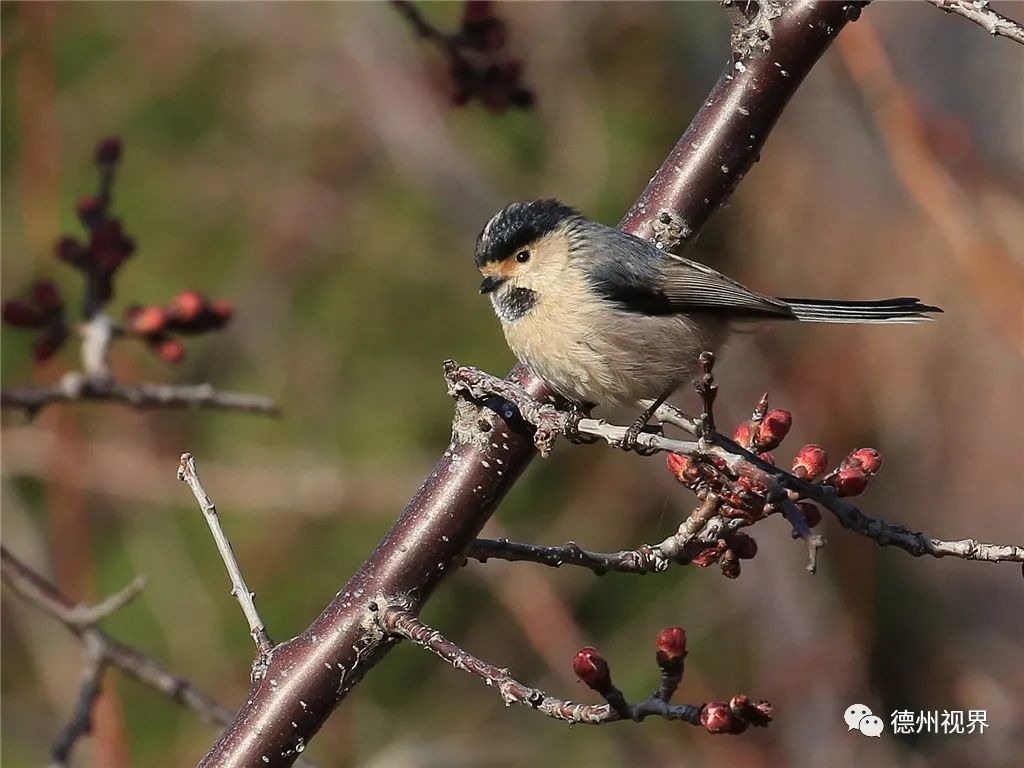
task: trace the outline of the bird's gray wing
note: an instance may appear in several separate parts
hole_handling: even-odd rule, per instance
[[[719,310],[738,318],[759,316],[792,317],[792,312],[784,302],[751,291],[740,283],[700,263],[660,250],[648,242],[614,229],[602,227],[600,247],[591,247],[592,259],[588,265],[588,273],[596,291],[625,310],[647,314],[663,315],[708,310]]]
[[[675,312],[690,309],[714,309],[733,310],[735,314],[742,315],[791,317],[792,313],[789,307],[783,302],[752,291],[737,281],[705,265],[671,254],[664,254],[661,263],[661,274],[660,289]]]

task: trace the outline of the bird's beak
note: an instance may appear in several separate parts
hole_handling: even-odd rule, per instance
[[[480,286],[480,294],[487,294],[495,291],[504,282],[506,278],[491,275],[484,278]]]

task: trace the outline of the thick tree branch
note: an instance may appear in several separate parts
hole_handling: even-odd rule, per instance
[[[415,615],[442,578],[462,561],[464,554],[500,501],[535,454],[532,436],[518,419],[507,420],[492,411],[458,401],[451,444],[409,505],[370,557],[303,634],[275,648],[265,677],[255,682],[242,708],[200,765],[212,767],[287,766],[295,760],[297,747],[306,745],[333,710],[362,677],[393,646],[395,639],[379,631],[369,605],[383,596],[405,595],[409,612]],[[862,4],[795,0],[771,6],[780,12],[761,15],[750,33],[761,43],[742,47],[742,30],[734,36],[735,57],[688,128],[620,226],[627,231],[673,248],[692,238],[758,158],[774,124],[808,72]],[[543,383],[519,365],[508,378],[539,400],[550,395]],[[287,675],[288,685],[276,684]]]
[[[1024,28],[1017,22],[1007,17],[990,7],[988,0],[925,0],[947,13],[951,13],[962,17],[980,26],[993,36],[1001,36],[1024,45]]]
[[[226,391],[218,391],[208,384],[188,385],[171,385],[150,383],[126,384],[107,379],[89,378],[78,372],[72,372],[65,375],[58,384],[50,387],[30,387],[5,390],[0,394],[0,407],[24,410],[30,417],[47,405],[72,402],[108,402],[119,403],[139,409],[163,409],[186,408],[232,410],[268,415],[278,415],[278,408],[271,399],[262,396]]]

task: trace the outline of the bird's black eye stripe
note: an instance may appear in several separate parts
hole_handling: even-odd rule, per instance
[[[517,262],[521,263],[525,263],[529,261],[531,257],[530,251],[526,250],[521,250],[517,252],[515,257]]]

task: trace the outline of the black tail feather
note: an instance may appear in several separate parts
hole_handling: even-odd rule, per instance
[[[916,297],[900,297],[873,301],[838,301],[813,299],[781,298],[789,307],[796,319],[806,322],[839,323],[910,323],[931,320],[930,314],[943,312],[940,308],[924,304]]]

